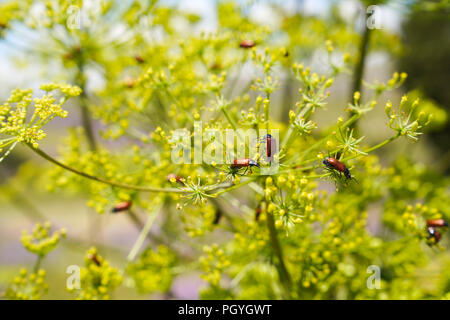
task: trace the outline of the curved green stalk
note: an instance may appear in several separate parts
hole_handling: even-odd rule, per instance
[[[78,170],[62,163],[52,157],[40,149],[27,144],[32,150],[45,159],[67,170],[91,180],[117,187],[126,189],[130,189],[139,191],[156,192],[184,193],[189,192],[180,189],[172,188],[166,188],[150,187],[130,185],[112,181],[99,177],[94,176]]]
[[[152,227],[155,220],[162,206],[161,204],[157,206],[156,206],[149,217],[148,218],[137,239],[130,252],[127,257],[128,262],[129,261],[133,261],[141,248],[150,231],[151,227]]]
[[[277,258],[278,262],[276,266],[279,274],[280,280],[285,290],[286,295],[290,298],[290,293],[292,282],[290,274],[286,266],[284,259],[282,248],[280,244],[275,226],[274,219],[272,214],[266,211],[267,220],[267,224],[269,231],[270,240],[272,249],[275,254]]]
[[[33,268],[33,272],[36,273],[39,271],[40,267],[41,264],[44,257],[45,256],[39,255],[38,254],[36,262]]]
[[[139,186],[121,183],[112,181],[83,172],[69,166],[60,162],[46,153],[42,150],[38,148],[35,148],[29,144],[26,145],[39,155],[50,162],[71,172],[84,177],[88,179],[120,188],[133,190],[147,192],[181,193],[182,194],[192,192],[188,189],[168,188],[164,188],[147,186]],[[215,197],[218,195],[236,188],[249,183],[253,181],[251,178],[250,180],[240,184],[236,185],[230,185],[229,183],[225,183],[219,184],[214,187],[207,190],[208,191],[212,191],[218,189],[226,188],[222,192],[210,195],[211,197]]]

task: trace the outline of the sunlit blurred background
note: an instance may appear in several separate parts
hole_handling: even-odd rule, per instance
[[[397,101],[407,92],[421,98],[437,115],[434,124],[418,143],[412,145],[402,140],[397,141],[386,147],[380,155],[382,163],[387,164],[400,154],[404,154],[418,163],[423,163],[444,174],[450,173],[450,127],[446,112],[450,107],[450,22],[448,10],[432,10],[416,11],[412,8],[419,1],[377,1],[380,29],[372,29],[363,74],[364,82],[387,81],[395,71],[406,72],[409,76],[404,86],[383,96],[378,107],[360,123],[361,134],[367,137],[366,143],[373,144],[390,136],[382,106],[387,99]],[[114,266],[123,266],[124,260],[139,233],[131,222],[121,215],[98,215],[86,206],[86,199],[77,194],[54,192],[47,192],[45,179],[27,177],[27,166],[30,161],[45,168],[51,166],[22,147],[18,147],[0,166],[0,293],[20,267],[33,265],[35,257],[24,250],[20,242],[21,229],[31,229],[36,221],[50,220],[57,227],[69,227],[68,238],[61,247],[50,254],[43,265],[52,276],[48,298],[64,299],[72,296],[65,290],[66,266],[82,261],[86,248],[95,244]],[[47,82],[68,81],[68,77],[59,62],[32,52],[39,52],[45,44],[45,35],[32,31],[19,24],[0,41],[0,101],[6,101],[11,90],[18,87],[38,89],[40,84]],[[255,21],[276,30],[292,19],[319,19],[329,23],[324,26],[334,27],[332,21],[337,20],[352,32],[361,35],[366,19],[364,6],[371,3],[352,0],[335,1],[317,0],[241,1],[243,13]],[[181,1],[162,1],[163,5],[176,6],[181,10],[201,16],[200,22],[186,32],[214,31],[217,27],[217,1],[199,0]],[[332,124],[351,99],[353,86],[351,74],[344,74],[335,81],[327,110],[317,115],[315,121],[323,125]],[[288,111],[295,102],[295,93],[298,87],[289,76],[283,76],[281,89],[275,94],[272,115],[280,121],[286,121]],[[79,123],[78,109],[69,107],[70,116],[66,119],[54,121],[47,129],[48,137],[41,143],[50,154],[57,154],[61,136],[68,127]],[[176,278],[172,291],[173,298],[198,299],[198,288],[205,285],[196,272]],[[326,57],[322,47],[311,44],[293,52],[294,60],[312,66],[313,70],[322,71]],[[104,85],[101,73],[92,68],[87,70],[87,90],[94,90]],[[113,298],[147,298],[156,296],[137,296],[135,290],[122,286]],[[245,74],[236,70],[231,76],[235,81],[245,83]],[[278,31],[272,40],[281,43],[286,40],[286,35]],[[173,19],[172,23],[179,28],[186,27],[183,19]],[[27,179],[25,183],[13,178],[18,172]],[[349,40],[358,48],[361,36]],[[422,1],[432,7],[440,2]],[[310,30],[298,30],[300,40],[302,35]],[[157,226],[152,232],[158,234]]]

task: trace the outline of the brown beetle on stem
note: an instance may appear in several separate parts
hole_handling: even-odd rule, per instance
[[[428,227],[448,227],[448,223],[443,219],[430,219],[426,221],[427,228]]]
[[[89,259],[94,262],[97,266],[100,266],[101,264],[100,260],[98,259],[97,255],[93,254],[89,254],[88,256],[88,260]]]
[[[257,44],[254,41],[250,40],[244,40],[242,41],[241,41],[239,46],[242,48],[247,49],[254,47]]]
[[[352,177],[347,167],[341,162],[335,158],[329,157],[324,160],[323,159],[323,164],[329,168],[337,171],[342,172],[347,179],[352,179]]]
[[[441,234],[439,230],[438,230],[434,227],[428,227],[427,230],[428,235],[428,239],[431,240],[436,244],[441,240]]]
[[[132,202],[130,201],[123,201],[125,202],[118,203],[112,210],[113,213],[125,211],[129,209],[132,205]]]
[[[257,166],[256,167],[260,168],[260,167],[259,163],[254,160],[248,158],[244,158],[242,159],[235,159],[231,165],[230,168],[235,171],[236,171],[242,168],[246,168],[244,172],[244,174],[246,173],[249,168],[251,173],[251,167]]]
[[[183,179],[184,178],[180,176],[173,173],[170,174],[166,176],[168,177],[166,177],[169,182],[173,182],[174,181],[178,183],[182,183]]]
[[[142,56],[138,55],[137,55],[133,58],[137,61],[136,62],[140,63],[140,64],[145,62],[145,60]]]

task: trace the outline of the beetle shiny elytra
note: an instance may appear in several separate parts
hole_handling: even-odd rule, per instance
[[[352,179],[352,177],[347,167],[341,162],[335,158],[329,157],[327,157],[324,161],[323,159],[323,164],[329,168],[337,171],[342,172],[347,179]]]
[[[275,144],[277,143],[275,138],[273,138],[273,136],[269,134],[266,134],[263,138],[266,142],[266,153],[268,160],[268,161],[272,161],[273,157],[274,153],[275,155],[277,145]]]
[[[235,169],[239,168],[257,166],[255,167],[260,167],[259,163],[254,160],[248,158],[245,158],[241,159],[235,159],[231,165],[231,168]]]
[[[231,165],[230,166],[231,169],[235,171],[242,168],[246,168],[245,172],[244,170],[244,175],[250,167],[250,172],[251,170],[251,168],[256,166],[256,167],[260,168],[260,167],[259,163],[254,160],[248,158],[244,158],[242,159],[235,159]]]
[[[241,41],[239,46],[246,49],[254,47],[257,44],[254,41],[250,40],[245,40]]]
[[[125,211],[129,209],[131,207],[132,203],[131,201],[123,201],[125,202],[118,203],[112,210],[113,213]]]
[[[448,227],[448,223],[443,219],[430,219],[426,221],[427,227]]]

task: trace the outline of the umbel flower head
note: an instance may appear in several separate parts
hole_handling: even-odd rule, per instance
[[[0,140],[0,151],[5,147],[9,146],[8,154],[18,142],[23,142],[37,149],[38,145],[38,141],[42,140],[46,135],[42,128],[49,122],[56,117],[67,118],[67,111],[62,109],[63,104],[71,97],[78,96],[82,90],[78,87],[65,84],[48,84],[42,85],[40,89],[48,93],[41,97],[32,99],[33,91],[30,89],[14,89],[6,103],[0,105],[0,133],[11,137]],[[57,90],[61,92],[61,96],[58,101],[52,92]],[[32,112],[30,111],[32,104],[34,108]]]
[[[35,300],[40,299],[42,295],[46,293],[48,289],[48,285],[45,281],[46,274],[45,270],[40,270],[34,273],[30,273],[24,268],[20,270],[19,275],[15,277],[6,290],[3,295],[6,299],[15,300]]]
[[[162,292],[166,292],[170,290],[174,276],[172,270],[176,262],[176,256],[170,249],[163,245],[159,245],[157,251],[150,248],[147,248],[141,255],[137,262],[129,265],[126,272],[131,275],[139,292],[143,293]]]
[[[92,247],[87,252],[84,259],[85,267],[81,269],[81,290],[73,289],[69,289],[70,292],[75,292],[77,295],[77,299],[88,300],[104,299],[105,300],[110,299],[110,293],[122,283],[122,277],[119,273],[118,269],[110,266],[108,261],[98,254],[97,248]]]
[[[66,232],[65,229],[51,233],[51,225],[48,221],[43,225],[38,222],[30,235],[26,230],[24,230],[21,237],[21,241],[26,250],[32,253],[42,257],[47,255],[51,251],[56,248],[61,238],[66,236]]]

